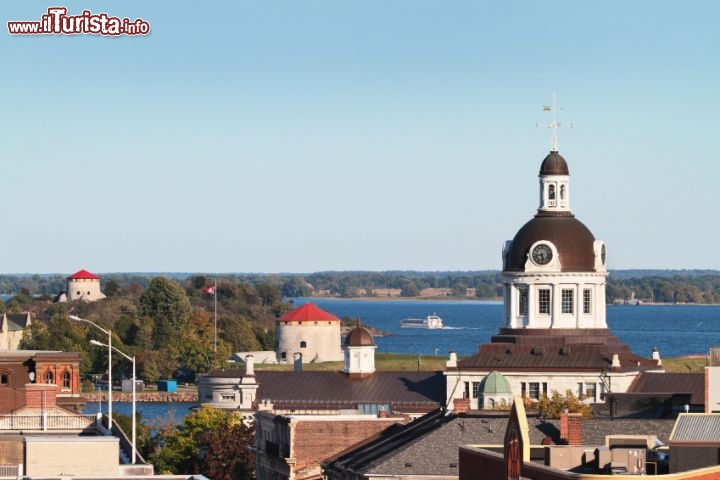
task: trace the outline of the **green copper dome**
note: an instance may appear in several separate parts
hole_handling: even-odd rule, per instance
[[[511,395],[512,393],[509,383],[505,377],[500,372],[492,371],[481,381],[479,394],[494,395]]]

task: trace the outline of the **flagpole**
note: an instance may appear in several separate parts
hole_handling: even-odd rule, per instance
[[[214,351],[216,354],[217,350],[217,279],[215,279],[214,284],[214,340]]]

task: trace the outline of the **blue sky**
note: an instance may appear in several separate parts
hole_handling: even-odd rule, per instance
[[[572,212],[608,245],[609,268],[720,268],[718,208],[720,105],[720,4],[713,1],[406,1],[140,2],[64,2],[71,15],[86,10],[150,22],[149,36],[44,35],[17,36],[7,33],[6,21],[39,20],[51,4],[13,0],[2,4],[0,154],[3,166],[3,273],[92,271],[309,272],[324,270],[456,270],[501,269],[501,245],[535,214],[538,204],[538,168],[550,145],[550,131],[535,125],[552,119],[542,109],[557,91],[560,120],[574,125],[558,132],[559,146],[571,169]]]

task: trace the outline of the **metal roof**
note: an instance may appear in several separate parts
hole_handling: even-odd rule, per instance
[[[704,373],[678,373],[644,372],[636,378],[627,390],[628,393],[679,394],[684,393],[691,394],[691,398],[690,402],[697,405],[704,404],[705,398],[705,380]]]
[[[681,413],[678,417],[670,438],[670,442],[707,442],[720,443],[720,414]]]

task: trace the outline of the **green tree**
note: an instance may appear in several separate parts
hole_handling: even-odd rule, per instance
[[[416,284],[412,281],[408,281],[403,284],[400,294],[403,297],[417,297],[420,293],[420,292]]]
[[[254,351],[262,349],[262,345],[253,329],[253,324],[246,319],[246,317],[240,315],[238,316],[222,316],[218,321],[219,335],[224,342],[228,344],[232,352],[249,351]]]
[[[192,310],[190,302],[184,290],[178,283],[163,277],[154,277],[148,288],[140,297],[140,314],[152,318],[154,325],[154,348],[162,348],[176,341],[181,331],[187,326]]]
[[[105,294],[107,298],[112,298],[116,296],[120,293],[120,287],[118,283],[114,280],[109,280],[105,285],[103,289],[103,293]]]
[[[208,313],[202,311],[198,311],[193,314],[188,328],[183,332],[178,351],[181,364],[194,375],[201,373],[206,373],[213,369],[223,367],[226,360],[232,353],[230,347],[222,341],[217,342],[217,350],[214,339],[214,325],[210,322]]]
[[[454,284],[453,285],[451,289],[452,291],[452,295],[461,297],[465,297],[467,293],[467,285],[459,282]]]

